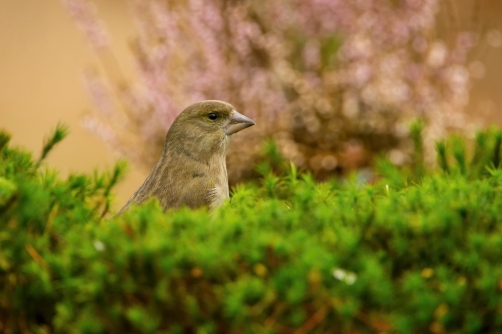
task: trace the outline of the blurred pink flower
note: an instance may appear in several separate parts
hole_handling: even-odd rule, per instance
[[[458,31],[453,40],[440,40],[435,33],[440,0],[372,1],[311,0],[235,1],[213,0],[131,0],[137,28],[134,46],[139,81],[117,90],[127,115],[125,122],[108,123],[116,132],[115,146],[124,146],[123,152],[140,164],[150,167],[157,158],[166,132],[179,112],[188,104],[204,99],[219,99],[229,101],[245,114],[255,119],[258,125],[234,139],[228,158],[233,181],[249,174],[263,140],[270,137],[275,138],[287,158],[302,166],[318,171],[343,167],[347,147],[364,147],[369,151],[395,148],[403,137],[403,125],[415,116],[428,119],[427,145],[450,128],[462,128],[463,108],[468,98],[470,76],[465,64],[469,50],[477,44],[475,33]],[[63,0],[77,23],[98,51],[107,45],[106,35],[91,5],[83,0]],[[105,110],[105,99],[99,89],[91,90],[91,94],[99,110]],[[246,145],[250,154],[240,155],[235,148]],[[92,128],[110,141],[94,123]]]
[[[94,4],[86,0],[61,0],[80,30],[82,30],[87,39],[97,52],[101,52],[109,46],[109,37],[103,23],[97,18]]]

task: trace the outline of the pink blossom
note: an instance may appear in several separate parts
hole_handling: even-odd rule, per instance
[[[376,134],[402,139],[402,128],[412,117],[425,117],[432,125],[427,133],[428,143],[437,135],[461,124],[463,119],[460,115],[468,97],[470,76],[465,64],[469,50],[477,44],[476,34],[458,31],[453,40],[442,40],[434,34],[440,0],[377,1],[373,0],[306,0],[244,1],[188,0],[181,2],[132,0],[137,28],[135,51],[138,81],[119,91],[119,98],[126,107],[127,121],[110,124],[117,134],[114,145],[124,147],[123,152],[136,152],[134,159],[150,167],[162,147],[165,134],[179,112],[190,103],[204,99],[222,99],[230,102],[260,125],[236,137],[228,158],[236,174],[229,177],[235,179],[251,173],[251,167],[262,141],[270,136],[279,142],[286,157],[300,164],[314,164],[313,170],[331,169],[344,163],[336,154],[346,155],[348,142],[355,138],[371,138]],[[63,0],[93,45],[108,45],[90,4],[83,0]],[[357,146],[366,145],[372,150],[395,149],[372,139]],[[98,109],[106,109],[97,89],[93,94]],[[251,153],[245,157],[233,149],[244,144]],[[88,125],[109,141],[100,128]],[[495,41],[501,33],[491,32],[491,40]],[[149,147],[138,152],[132,146]]]
[[[109,37],[107,32],[104,27],[104,24],[96,17],[96,9],[93,3],[89,2],[86,0],[61,0],[63,4],[69,12],[72,18],[83,32],[87,39],[97,52],[101,52],[109,46]]]

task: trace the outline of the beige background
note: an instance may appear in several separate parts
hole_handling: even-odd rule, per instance
[[[13,135],[12,143],[39,154],[44,136],[60,121],[70,125],[70,136],[52,151],[48,159],[49,165],[62,171],[63,176],[71,172],[87,172],[96,169],[102,170],[112,167],[118,157],[105,146],[103,142],[80,126],[81,116],[92,108],[85,91],[81,77],[83,69],[91,67],[98,67],[98,62],[83,36],[73,23],[65,9],[58,0],[0,0],[0,127],[7,129]],[[129,51],[128,42],[134,35],[133,21],[126,1],[97,1],[99,14],[104,19],[112,37],[112,46],[122,68],[127,72],[132,72],[132,57]],[[145,171],[136,170],[132,165],[131,171],[127,175],[127,179],[118,187],[116,207],[123,203],[145,177]]]
[[[62,171],[64,176],[71,172],[89,172],[96,168],[102,170],[113,165],[117,158],[99,139],[82,129],[79,124],[82,114],[92,108],[86,96],[81,79],[82,69],[92,67],[99,67],[93,52],[71,20],[59,0],[0,0],[0,127],[8,130],[13,135],[12,144],[31,150],[36,156],[40,152],[43,138],[60,121],[70,125],[71,135],[49,155],[48,164]],[[469,108],[469,112],[483,117],[489,122],[501,123],[502,117],[496,112],[502,101],[502,48],[486,48],[479,58],[486,65],[486,76],[474,82]],[[134,36],[133,20],[126,0],[97,0],[99,15],[105,21],[112,38],[112,49],[126,77],[132,78],[133,61],[127,44]],[[115,208],[119,207],[142,181],[146,175],[146,171],[138,170],[133,165],[126,179],[118,188]],[[500,29],[502,24],[502,0],[485,0],[480,19],[485,26]],[[470,1],[458,1],[466,6],[465,14],[469,16]]]

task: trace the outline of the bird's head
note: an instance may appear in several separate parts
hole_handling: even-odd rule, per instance
[[[229,136],[256,124],[252,120],[236,111],[234,107],[230,104],[222,101],[214,100],[206,100],[190,105],[177,117],[169,131],[166,145],[169,140],[169,137],[178,139],[187,144],[191,142],[197,143],[199,147],[205,148],[220,146],[224,142],[228,142]]]
[[[197,128],[199,132],[208,133],[220,132],[226,135],[231,135],[255,124],[252,120],[237,112],[231,104],[222,101],[214,100],[206,100],[191,105],[184,110],[178,117],[176,122],[180,122],[193,128]]]

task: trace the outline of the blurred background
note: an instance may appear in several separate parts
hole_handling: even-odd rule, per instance
[[[177,114],[190,103],[204,99],[222,99],[234,104],[240,112],[255,119],[258,125],[233,137],[228,158],[230,180],[233,184],[254,177],[253,167],[259,160],[264,140],[274,139],[283,155],[304,170],[310,170],[320,179],[370,166],[372,157],[384,151],[396,164],[405,164],[408,147],[407,124],[418,116],[426,122],[426,146],[450,132],[472,133],[476,128],[492,124],[501,125],[502,81],[502,0],[469,1],[410,0],[392,1],[354,1],[288,0],[260,1],[189,0],[167,1],[71,0],[55,1],[1,0],[0,8],[0,125],[13,135],[12,142],[38,154],[44,137],[59,121],[70,125],[71,134],[49,155],[48,164],[65,174],[110,168],[120,156],[131,160],[131,172],[117,190],[116,208],[123,204],[144,179],[158,157],[166,131]]]

